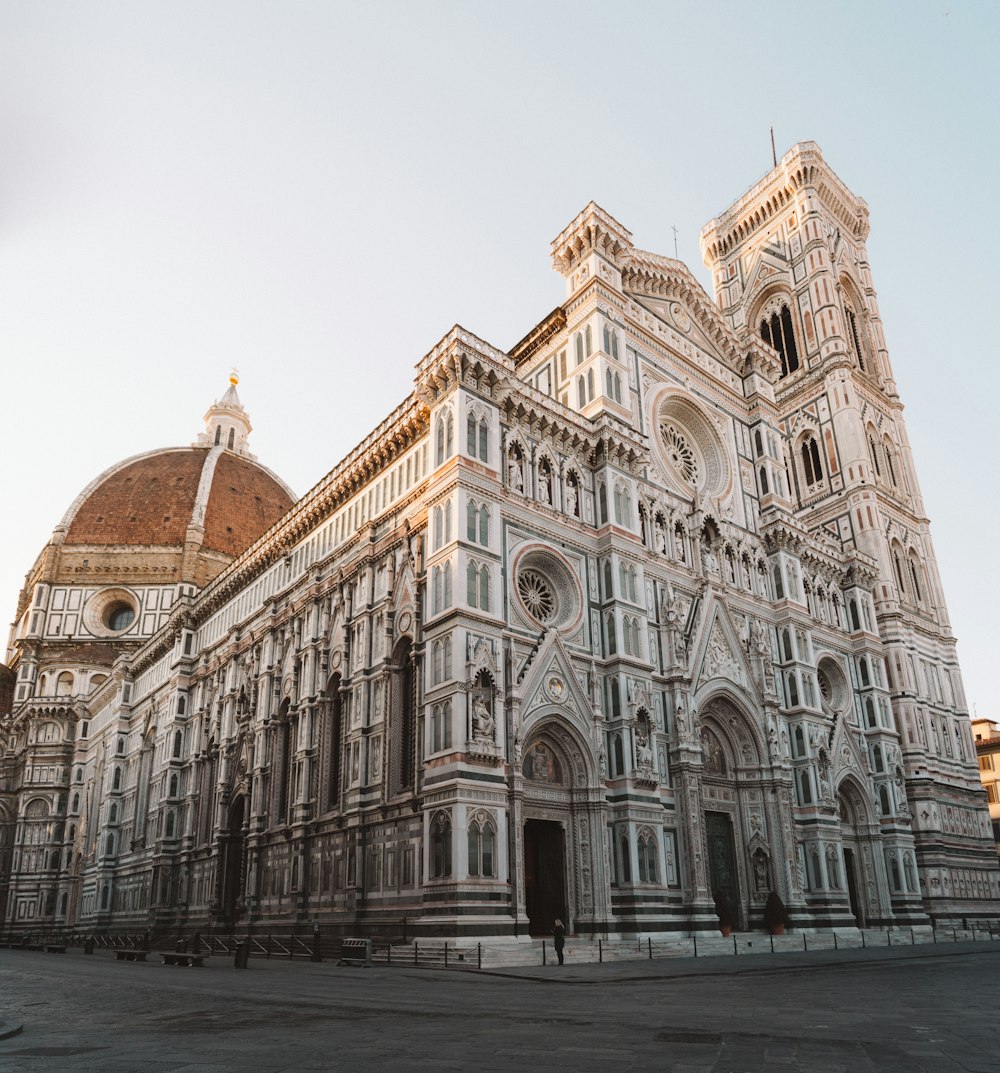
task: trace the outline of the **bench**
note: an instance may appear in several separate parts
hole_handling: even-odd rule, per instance
[[[114,954],[115,960],[124,961],[145,962],[149,951],[134,949],[115,949]]]
[[[365,967],[370,967],[372,963],[371,956],[371,939],[365,938],[346,938],[341,941],[341,951],[337,965],[359,965]]]
[[[206,955],[183,952],[158,952],[163,964],[168,965],[194,967],[203,967],[203,963]]]

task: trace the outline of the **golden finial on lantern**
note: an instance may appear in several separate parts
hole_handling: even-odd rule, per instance
[[[234,366],[231,370],[229,377],[229,383],[234,387],[236,387],[239,381],[238,369]]]

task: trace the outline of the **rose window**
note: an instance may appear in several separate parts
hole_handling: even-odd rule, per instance
[[[829,704],[832,699],[832,688],[829,679],[824,671],[820,670],[817,675],[820,692],[823,699]]]
[[[556,607],[556,599],[554,591],[547,578],[537,570],[525,569],[519,572],[517,583],[518,593],[527,610],[537,620],[544,623],[548,622],[553,618]]]
[[[512,589],[521,612],[535,623],[550,628],[565,630],[578,628],[583,609],[583,594],[577,577],[565,558],[548,548],[537,545],[526,549],[518,555],[514,569]]]
[[[667,457],[678,473],[684,480],[693,485],[698,485],[698,461],[695,454],[684,435],[673,423],[663,422],[660,426],[660,432]]]
[[[727,448],[707,414],[690,399],[670,389],[665,389],[651,400],[650,427],[656,430],[651,443],[669,480],[689,494],[693,488],[705,496],[722,496],[731,482]]]

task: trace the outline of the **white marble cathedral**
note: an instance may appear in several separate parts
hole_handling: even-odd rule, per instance
[[[411,934],[496,936],[548,932],[558,915],[578,934],[619,935],[716,927],[716,904],[729,903],[738,927],[759,927],[768,891],[778,890],[798,927],[908,924],[997,913],[1000,881],[949,622],[865,251],[869,213],[807,141],[702,231],[702,251],[717,290],[714,302],[681,262],[636,248],[627,229],[591,202],[552,243],[552,264],[566,279],[566,300],[506,353],[456,326],[418,363],[412,394],[300,501],[247,452],[250,423],[233,386],[210,410],[197,444],[129,459],[99,476],[73,504],[27,578],[13,629],[0,727],[0,916],[6,929],[45,926],[116,930],[265,923],[410,921]]]

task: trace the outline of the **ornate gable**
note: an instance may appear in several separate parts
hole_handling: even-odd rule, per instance
[[[698,669],[693,680],[700,686],[713,679],[720,679],[736,684],[746,691],[754,692],[753,679],[744,648],[727,610],[720,601],[715,600],[708,610],[693,664]]]
[[[521,709],[526,719],[533,710],[545,707],[558,706],[564,709],[568,717],[576,717],[575,721],[589,736],[594,720],[594,708],[586,691],[574,672],[571,658],[558,634],[552,631],[546,637],[527,671],[519,690],[522,700]]]

